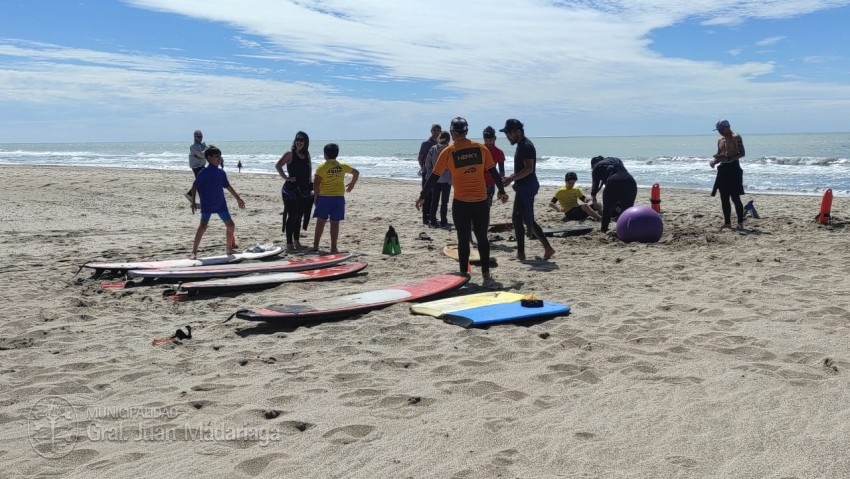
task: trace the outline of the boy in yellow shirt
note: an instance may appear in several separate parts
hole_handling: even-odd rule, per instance
[[[339,231],[339,222],[345,218],[345,192],[351,192],[359,178],[359,171],[344,163],[338,162],[339,146],[333,142],[324,146],[324,154],[325,162],[315,170],[313,188],[315,200],[314,215],[316,219],[316,226],[314,238],[314,250],[318,251],[325,224],[329,219],[331,224],[330,228],[331,242],[331,253],[339,253],[337,243]],[[352,174],[352,179],[348,186],[344,184],[345,174]]]
[[[550,203],[550,207],[556,211],[565,213],[563,220],[566,221],[573,220],[580,221],[590,217],[600,221],[601,217],[587,202],[587,198],[575,184],[578,175],[574,172],[568,172],[565,176],[565,185],[558,190],[556,192]]]

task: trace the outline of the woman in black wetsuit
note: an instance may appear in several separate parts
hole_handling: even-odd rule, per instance
[[[291,252],[302,248],[300,241],[300,232],[302,221],[306,214],[309,219],[309,213],[312,203],[312,170],[311,157],[309,153],[309,137],[303,130],[296,133],[290,152],[284,153],[275,166],[279,174],[285,181],[281,191],[284,207],[282,229],[286,237],[286,249]],[[284,173],[284,164],[287,168]]]

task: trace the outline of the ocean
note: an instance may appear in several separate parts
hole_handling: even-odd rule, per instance
[[[542,186],[561,186],[566,171],[576,171],[579,177],[578,185],[585,187],[590,183],[590,158],[597,155],[620,157],[641,188],[657,183],[663,188],[711,189],[716,172],[707,165],[716,149],[716,137],[711,135],[693,136],[589,137],[531,138],[537,148],[538,158],[537,172]],[[837,196],[850,196],[850,133],[753,135],[742,134],[747,154],[743,161],[745,189],[748,193],[820,195],[828,188]],[[191,140],[184,142],[72,143],[0,143],[0,164],[82,166],[112,168],[143,168],[188,171],[188,153]],[[340,159],[359,169],[362,176],[416,181],[418,166],[416,157],[422,140],[311,140],[311,152],[316,166],[322,160],[322,146],[329,141],[340,144]],[[291,141],[218,141],[207,137],[207,145],[214,144],[223,150],[226,171],[234,172],[239,161],[243,164],[243,172],[275,174],[274,164],[291,145]],[[496,143],[506,153],[506,172],[512,172],[514,148],[503,136]]]

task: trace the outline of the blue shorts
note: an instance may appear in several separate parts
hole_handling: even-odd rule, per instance
[[[216,212],[221,220],[226,223],[231,220],[231,215],[229,214],[229,210],[223,210],[225,211]],[[201,222],[208,223],[213,213],[211,212],[201,212]]]
[[[316,203],[314,209],[314,218],[335,221],[339,221],[344,220],[345,212],[345,200],[344,196],[320,196],[316,198]]]

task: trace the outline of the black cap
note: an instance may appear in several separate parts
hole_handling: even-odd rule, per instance
[[[459,133],[464,134],[468,132],[468,123],[464,118],[460,117],[456,117],[451,121],[450,130]]]
[[[487,126],[483,131],[483,135],[484,137],[488,137],[495,136],[495,129],[491,126]]]
[[[523,128],[523,124],[519,120],[515,119],[507,119],[504,128],[500,129],[501,133],[502,132],[508,133]]]

